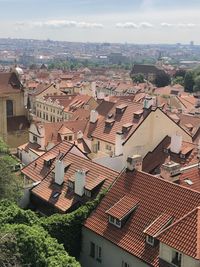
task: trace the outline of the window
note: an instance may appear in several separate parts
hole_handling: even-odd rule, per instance
[[[87,197],[91,197],[91,191],[90,191],[86,189],[85,188],[84,192]]]
[[[119,228],[121,228],[121,221],[118,219],[110,215],[109,216],[109,222],[114,225],[118,227]]]
[[[97,255],[96,260],[99,262],[103,261],[102,260],[102,250],[100,246],[97,246]]]
[[[74,182],[70,181],[68,181],[68,187],[72,189],[74,189]]]
[[[11,100],[6,100],[6,105],[7,117],[13,116],[14,115],[13,112],[14,114],[13,109],[14,109],[13,106],[13,101]]]
[[[176,251],[172,251],[172,263],[177,266],[180,267],[181,267],[181,264],[182,254]]]
[[[130,264],[126,263],[128,262],[122,261],[122,267],[130,267]]]
[[[37,137],[33,135],[33,142],[36,143],[37,143]]]
[[[68,138],[69,141],[72,141],[72,137],[71,134]]]
[[[148,235],[147,234],[146,241],[146,242],[152,246],[154,245],[154,238],[152,236]]]
[[[90,242],[90,257],[95,258],[95,244],[92,242]]]
[[[106,150],[107,150],[111,151],[112,147],[110,145],[106,145]]]

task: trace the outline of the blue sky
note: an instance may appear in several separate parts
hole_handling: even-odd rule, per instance
[[[165,1],[161,0],[0,0],[0,37],[9,37],[30,38],[62,40],[71,41],[109,42],[152,43],[175,43],[177,42],[188,43],[192,40],[196,43],[200,44],[200,22],[199,18],[200,10],[200,0],[169,0]]]

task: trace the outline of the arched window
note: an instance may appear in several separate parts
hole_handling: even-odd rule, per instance
[[[11,100],[6,100],[6,107],[7,113],[7,117],[13,116],[13,101]]]

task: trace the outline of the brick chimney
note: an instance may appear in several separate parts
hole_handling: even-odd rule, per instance
[[[173,182],[175,182],[179,180],[179,176],[181,172],[181,165],[178,163],[176,163],[171,161],[163,164],[162,163],[161,170],[161,174],[160,172],[161,177],[165,179],[166,180]]]

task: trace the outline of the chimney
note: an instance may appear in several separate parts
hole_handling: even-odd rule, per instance
[[[173,134],[171,137],[171,141],[170,148],[171,152],[174,153],[179,154],[181,152],[182,144],[182,136],[177,134]]]
[[[98,112],[95,110],[91,110],[90,115],[90,122],[92,123],[96,123],[96,122],[98,119]]]
[[[77,134],[77,139],[82,139],[83,138],[83,134],[82,131],[78,131]]]
[[[128,157],[127,160],[127,170],[131,171],[135,170],[140,171],[142,171],[142,164],[143,160],[141,155],[133,155],[132,157]]]
[[[86,181],[86,176],[85,171],[81,170],[77,170],[75,174],[75,194],[80,195],[78,196],[83,196],[84,192],[84,189]]]
[[[162,163],[161,170],[161,174],[160,172],[161,177],[165,179],[166,180],[173,182],[175,182],[179,180],[179,174],[181,173],[180,168],[181,170],[181,165],[178,163],[176,163],[171,161],[163,164]]]
[[[55,166],[55,183],[59,185],[61,185],[64,181],[64,172],[65,174],[64,169],[65,169],[63,160],[59,158],[60,159],[56,159]]]
[[[152,97],[147,95],[144,100],[143,107],[144,109],[148,109],[151,108],[154,102],[154,99],[153,101]]]
[[[123,154],[123,148],[122,143],[123,137],[123,133],[119,131],[120,132],[116,132],[115,141],[115,156],[119,156]]]

